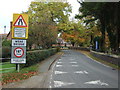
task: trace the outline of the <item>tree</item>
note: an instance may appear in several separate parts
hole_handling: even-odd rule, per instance
[[[28,42],[30,47],[32,44],[36,44],[38,46],[42,46],[44,48],[50,48],[53,42],[54,43],[55,43],[57,36],[57,29],[56,25],[59,23],[66,22],[68,20],[69,12],[71,12],[71,8],[69,4],[68,3],[56,2],[40,3],[42,2],[32,2],[29,8],[28,12],[30,21],[29,20],[29,24],[31,31],[29,29],[29,37],[30,37]]]
[[[82,21],[76,22],[75,22],[71,21],[73,22],[68,22],[68,24],[63,24],[63,26],[59,28],[59,29],[63,31],[62,36],[62,38],[68,42],[72,42],[71,43],[74,47],[75,45],[78,46],[89,46],[88,43],[90,40],[88,31],[89,32],[91,31],[87,29],[84,27],[84,26]]]
[[[90,16],[95,18],[86,20],[87,23],[91,23],[89,22],[93,21],[97,22],[100,26],[100,30],[102,34],[101,37],[102,37],[101,46],[102,51],[106,50],[105,49],[105,32],[109,33],[108,34],[108,35],[110,42],[110,46],[113,50],[118,51],[120,41],[119,38],[119,32],[118,32],[120,28],[119,27],[119,23],[118,19],[120,18],[119,7],[120,9],[120,3],[114,2],[109,3],[103,2],[99,3],[101,2],[97,3],[99,2],[81,2],[77,1],[81,4],[81,6],[79,10],[82,14],[81,15],[77,15],[76,18],[80,18],[79,19]]]

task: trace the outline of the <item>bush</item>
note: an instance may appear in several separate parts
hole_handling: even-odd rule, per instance
[[[57,52],[59,52],[61,50],[60,47],[57,47]]]
[[[31,51],[27,52],[27,59],[26,64],[21,64],[22,69],[23,67],[27,67],[35,64],[38,63],[46,58],[47,58],[52,55],[54,55],[57,51],[57,49],[50,49],[46,50],[41,50]]]
[[[2,42],[2,46],[10,47],[11,45],[11,40],[5,40]]]
[[[2,58],[10,58],[11,56],[11,47],[2,47]]]

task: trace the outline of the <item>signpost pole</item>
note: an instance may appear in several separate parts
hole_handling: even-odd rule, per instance
[[[19,73],[20,69],[20,65],[18,64],[17,66],[19,67],[17,68]]]

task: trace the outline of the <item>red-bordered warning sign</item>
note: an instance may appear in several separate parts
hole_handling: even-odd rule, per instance
[[[24,50],[20,47],[18,47],[14,49],[14,56],[19,58],[23,56],[24,54]]]
[[[13,26],[18,27],[27,27],[27,25],[22,15],[20,15],[17,19],[13,25]]]

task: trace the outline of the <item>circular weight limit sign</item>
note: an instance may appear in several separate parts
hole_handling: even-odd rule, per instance
[[[24,50],[20,47],[18,47],[14,49],[14,56],[15,56],[19,58],[23,56],[24,54]]]

